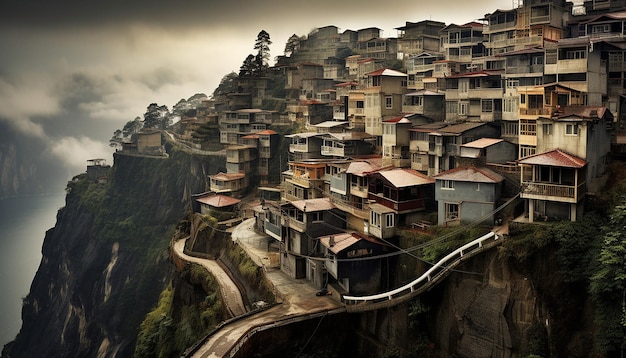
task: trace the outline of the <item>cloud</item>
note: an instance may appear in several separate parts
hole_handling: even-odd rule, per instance
[[[86,167],[86,161],[90,159],[99,158],[107,159],[107,162],[112,163],[112,151],[108,144],[103,142],[94,140],[90,138],[82,136],[83,137],[65,137],[53,140],[50,144],[51,154],[57,158],[68,170],[71,173],[75,174],[84,172]]]

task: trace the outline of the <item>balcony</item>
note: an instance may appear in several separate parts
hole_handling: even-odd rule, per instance
[[[495,24],[490,24],[485,26],[483,30],[483,33],[490,33],[498,31],[508,30],[512,30],[516,28],[516,22],[512,21],[508,22]]]
[[[282,222],[283,226],[287,226],[296,230],[300,232],[304,232],[306,229],[306,225],[303,221],[298,221],[296,218],[287,216],[282,219]]]
[[[289,149],[290,152],[300,152],[307,153],[309,152],[308,148],[308,144],[290,144]]]
[[[368,190],[367,186],[363,186],[352,183],[350,187],[350,194],[361,198],[367,198],[368,196]]]
[[[351,214],[354,216],[364,220],[368,220],[370,216],[370,212],[368,208],[359,209],[353,206],[346,202],[339,200],[331,199],[332,203],[340,210],[347,213]]]
[[[562,59],[558,60],[556,64],[546,64],[544,68],[545,74],[553,74],[578,73],[582,73],[587,72],[587,58],[581,59]]]
[[[521,197],[527,199],[534,199],[545,200],[569,203],[576,203],[584,197],[585,193],[586,183],[584,182],[577,186],[573,185],[566,185],[532,182],[522,182],[522,188]]]
[[[520,108],[519,110],[519,114],[521,115],[534,116],[551,116],[552,114],[553,109],[549,107],[543,107],[539,108]]]
[[[341,156],[341,157],[345,156],[345,148],[343,147],[323,146],[321,148],[321,154],[325,156]]]
[[[418,211],[423,210],[425,207],[424,198],[416,198],[407,200],[397,201],[384,197],[382,193],[374,194],[370,192],[369,197],[370,200],[375,200],[377,203],[395,211],[398,213]]]
[[[264,225],[265,229],[265,233],[274,238],[280,241],[282,241],[282,237],[281,232],[282,228],[280,225],[274,224],[268,221],[265,221]]]
[[[434,155],[440,157],[444,155],[446,153],[444,148],[442,144],[429,143],[429,150],[428,154],[430,155]]]

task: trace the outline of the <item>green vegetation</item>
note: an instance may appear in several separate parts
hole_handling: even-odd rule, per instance
[[[174,290],[170,285],[162,292],[157,306],[149,313],[141,324],[134,356],[139,357],[168,357],[179,356],[186,349],[203,337],[223,319],[223,307],[218,284],[213,276],[204,268],[195,264],[189,264],[181,274],[181,279],[194,285],[201,294],[190,294],[186,296],[201,296],[192,304],[179,304],[180,299],[175,296],[186,295],[180,291],[185,289],[178,288]]]

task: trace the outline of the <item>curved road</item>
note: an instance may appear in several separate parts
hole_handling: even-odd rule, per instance
[[[246,313],[246,311],[241,294],[238,288],[227,273],[222,269],[215,260],[204,259],[187,255],[184,252],[184,246],[187,239],[183,239],[177,241],[174,245],[174,249],[177,256],[188,262],[192,262],[200,265],[207,269],[217,280],[219,284],[223,300],[229,312],[235,317]]]
[[[243,336],[252,328],[270,325],[282,320],[304,316],[319,312],[332,311],[343,308],[343,304],[329,296],[319,297],[315,295],[317,289],[303,279],[293,279],[278,269],[266,267],[266,276],[273,286],[277,301],[282,303],[271,308],[225,325],[205,341],[191,357],[224,357]],[[267,236],[256,233],[253,229],[254,219],[248,219],[237,226],[232,233],[232,238],[246,249],[249,254],[264,254],[259,248],[266,244]]]

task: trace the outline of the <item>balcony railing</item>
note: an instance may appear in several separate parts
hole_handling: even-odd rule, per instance
[[[578,202],[581,199],[585,192],[586,183],[584,182],[577,186],[571,185],[563,185],[546,183],[530,182],[522,182],[522,198],[536,199],[540,199],[574,203]]]
[[[547,108],[541,107],[543,108],[520,108],[519,111],[520,115],[546,115],[550,116],[552,113],[552,108]]]
[[[341,200],[337,200],[331,199],[331,200],[335,206],[339,209],[344,212],[349,213],[361,219],[365,220],[369,219],[370,213],[368,208],[359,209]]]
[[[415,211],[420,210],[425,208],[424,199],[414,199],[398,201],[395,201],[385,197],[381,194],[376,194],[370,193],[369,196],[370,200],[376,200],[377,203],[382,205],[395,211],[400,212],[412,210]]]

